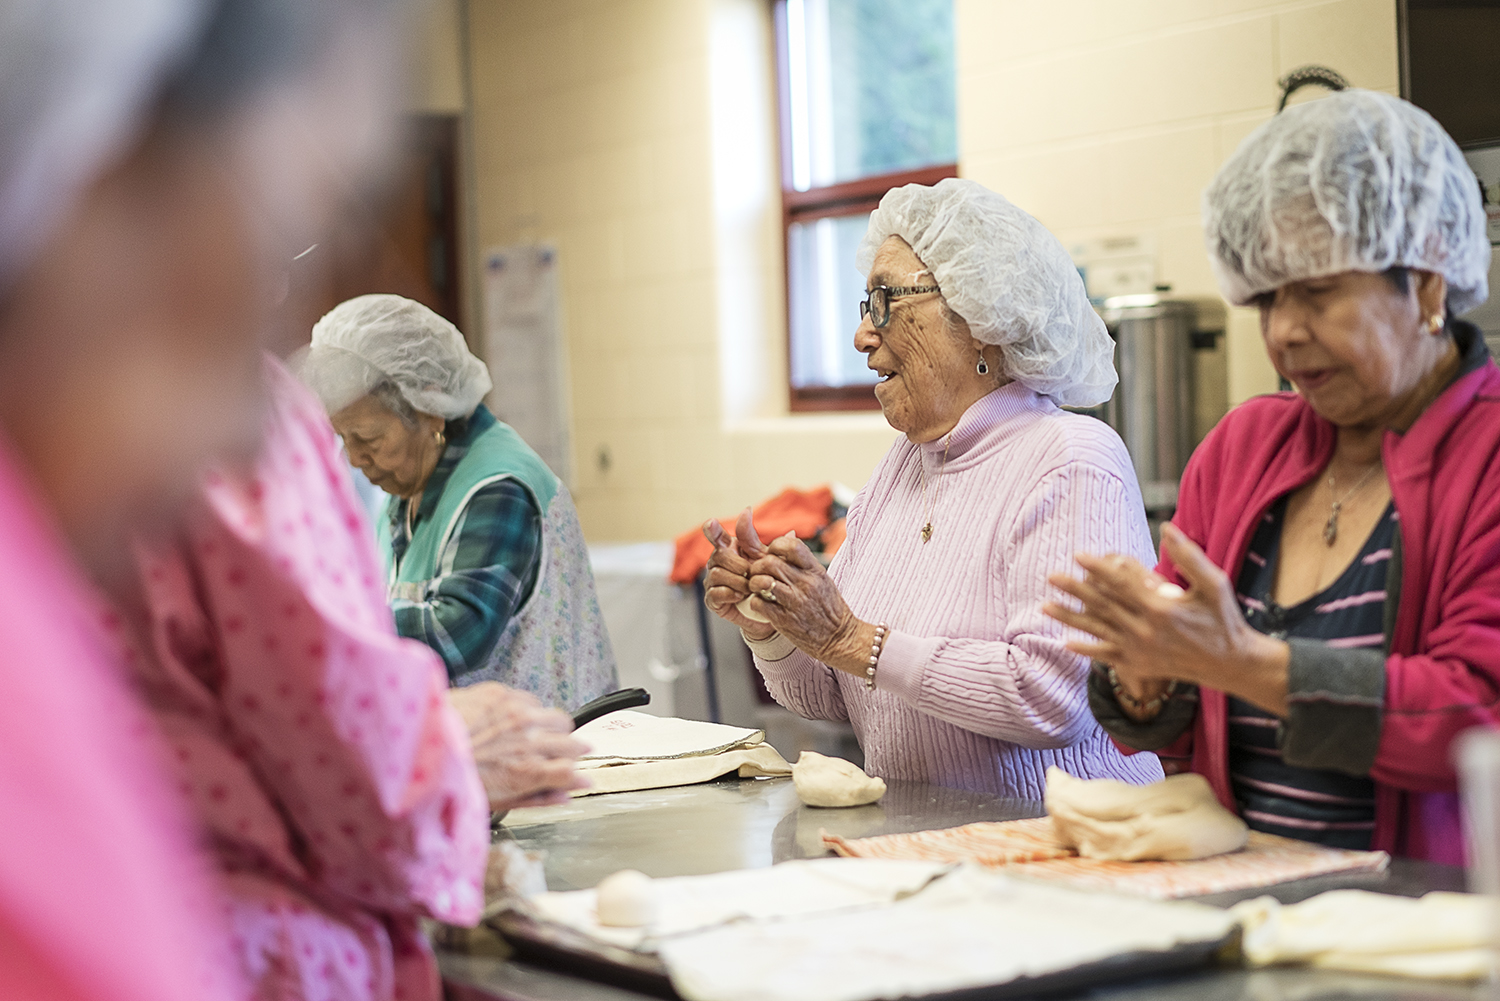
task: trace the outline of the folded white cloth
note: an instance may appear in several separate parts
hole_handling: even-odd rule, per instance
[[[590,745],[591,751],[579,760],[578,767],[593,783],[590,788],[573,792],[574,797],[604,793],[642,790],[701,783],[735,772],[740,778],[791,776],[792,768],[766,740],[763,730],[621,710],[607,715],[578,728],[573,735]]]
[[[660,717],[629,710],[619,710],[596,719],[577,729],[573,735],[590,746],[590,751],[583,756],[579,766],[588,767],[599,762],[675,758],[718,753],[746,744],[759,743],[764,740],[764,730],[670,717]]]
[[[1217,943],[1234,925],[1226,910],[1192,903],[1152,901],[1031,883],[965,865],[907,898],[890,903],[767,920],[740,921],[660,941],[657,951],[669,970],[674,988],[687,1001],[857,1001],[925,995],[1008,983],[1022,977],[1044,975],[1130,953],[1166,951],[1182,945]]]
[[[733,772],[742,778],[790,776],[793,768],[770,744],[756,742],[713,754],[664,759],[627,760],[613,759],[608,763],[580,761],[579,770],[593,783],[589,788],[575,791],[573,797],[695,784],[710,781]]]
[[[731,871],[699,876],[671,877],[654,880],[657,917],[648,927],[622,928],[601,925],[596,918],[595,889],[535,894],[527,905],[539,919],[566,926],[600,942],[623,947],[650,949],[659,940],[742,920],[767,920],[889,903],[916,892],[949,868],[941,863],[876,860],[821,859],[788,861],[769,868]]]

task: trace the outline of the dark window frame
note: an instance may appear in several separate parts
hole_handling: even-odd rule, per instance
[[[795,223],[867,213],[875,209],[881,199],[890,189],[908,184],[932,185],[943,179],[958,176],[957,162],[879,175],[798,191],[793,186],[789,69],[785,0],[771,0],[773,8],[781,164],[782,217],[787,363],[785,376],[791,413],[880,410],[873,384],[850,386],[796,386],[792,384],[793,331],[791,297],[790,227]]]
[[[1482,149],[1500,145],[1500,103],[1492,98],[1487,101],[1471,100],[1468,91],[1491,95],[1500,72],[1490,42],[1495,32],[1492,25],[1488,31],[1466,35],[1463,45],[1469,47],[1463,59],[1450,58],[1447,44],[1440,59],[1434,53],[1433,37],[1447,37],[1440,27],[1431,23],[1433,17],[1472,9],[1495,13],[1495,0],[1396,0],[1399,95],[1432,114],[1463,150]],[[1483,65],[1474,66],[1473,50],[1476,45],[1484,52]],[[1419,14],[1419,27],[1414,40],[1412,28],[1413,13]],[[1465,92],[1462,98],[1455,98],[1454,90]],[[1413,78],[1413,61],[1417,62],[1415,84]],[[1455,117],[1460,106],[1466,110]]]

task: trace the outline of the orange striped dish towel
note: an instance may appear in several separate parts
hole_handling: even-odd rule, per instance
[[[821,831],[823,842],[840,856],[942,862],[966,862],[993,867],[1074,856],[1074,851],[1059,844],[1054,836],[1050,817],[1014,821],[977,823],[952,828],[849,840]]]
[[[1256,888],[1326,874],[1382,871],[1390,864],[1387,853],[1336,849],[1253,831],[1245,848],[1237,852],[1189,861],[1120,862],[1080,858],[1054,840],[1049,817],[1015,821],[978,823],[949,829],[847,840],[823,832],[823,843],[842,856],[972,863],[993,867],[1021,866],[1015,874],[1077,888],[1125,893],[1157,899],[1169,899]]]

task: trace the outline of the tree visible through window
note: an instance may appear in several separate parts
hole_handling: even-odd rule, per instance
[[[874,408],[873,378],[852,343],[864,281],[854,266],[854,253],[872,210],[886,191],[903,183],[929,183],[956,174],[956,131],[952,0],[779,0],[776,5],[781,92],[791,399],[794,410]]]

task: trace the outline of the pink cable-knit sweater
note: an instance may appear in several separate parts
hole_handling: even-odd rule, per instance
[[[1154,559],[1137,480],[1123,444],[1107,424],[1061,410],[1049,399],[1013,382],[971,405],[949,436],[920,446],[901,438],[887,453],[849,511],[847,539],[829,570],[856,617],[890,625],[873,692],[857,677],[833,669],[798,651],[778,661],[755,660],[778,702],[805,717],[848,721],[855,727],[871,774],[1037,800],[1044,794],[1046,767],[1056,765],[1076,776],[1146,783],[1163,777],[1154,755],[1123,756],[1096,724],[1086,700],[1087,661],[1063,648],[1065,629],[1040,611],[1052,590],[1045,579],[1055,571],[1078,572],[1072,558],[1076,552],[1127,552],[1149,567]],[[920,540],[930,503],[933,532],[930,542]],[[926,465],[927,498],[924,503],[920,462]]]

